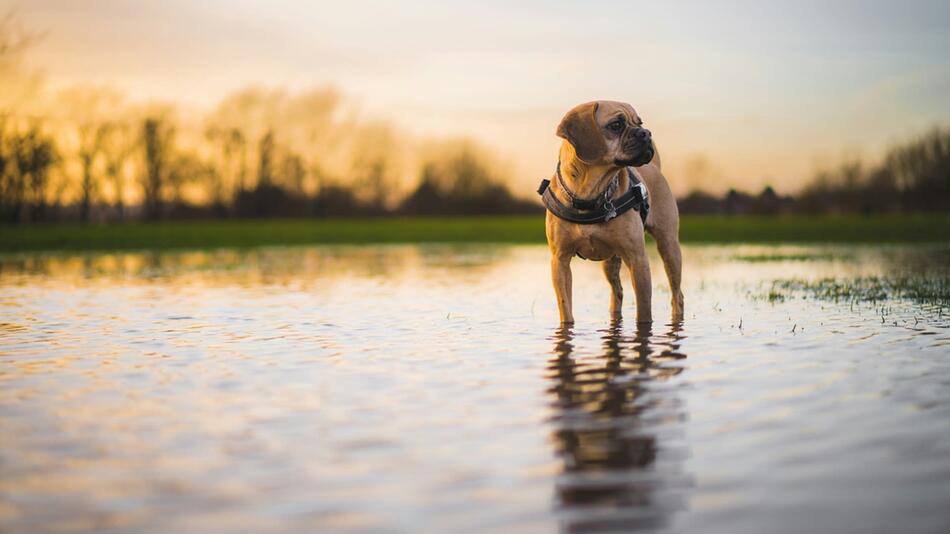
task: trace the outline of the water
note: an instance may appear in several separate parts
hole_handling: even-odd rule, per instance
[[[686,323],[677,327],[657,322],[649,329],[608,322],[608,289],[597,264],[575,261],[575,328],[559,330],[545,247],[480,246],[274,248],[248,251],[5,256],[0,266],[0,532],[132,531],[537,532],[637,531],[684,532],[950,532],[950,317],[942,305],[898,297],[881,302],[821,300],[802,290],[768,298],[775,279],[850,279],[879,275],[946,276],[947,248],[685,247]],[[669,317],[669,295],[654,255],[654,317]],[[625,315],[633,317],[632,291],[626,278]]]

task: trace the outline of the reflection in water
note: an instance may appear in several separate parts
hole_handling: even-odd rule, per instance
[[[639,328],[634,336],[626,336],[619,321],[603,332],[600,354],[587,357],[575,351],[573,330],[566,328],[556,330],[554,353],[548,368],[553,400],[555,429],[552,437],[557,454],[564,462],[562,475],[556,480],[556,496],[565,532],[622,531],[660,528],[667,524],[675,511],[684,507],[683,494],[689,480],[680,473],[684,447],[678,443],[677,427],[683,420],[682,407],[674,389],[660,387],[665,380],[682,372],[684,368],[676,362],[687,357],[678,351],[682,336],[680,326],[673,326],[665,335],[653,335],[649,326]]]
[[[813,298],[761,299],[775,280],[796,277],[808,281],[893,276],[901,263],[929,274],[926,257],[946,265],[947,256],[931,248],[709,247],[684,247],[691,302],[688,331],[660,326],[638,332],[630,323],[596,331],[606,314],[607,290],[597,264],[578,264],[575,306],[584,313],[577,329],[551,333],[558,318],[547,274],[549,251],[541,246],[280,247],[243,250],[0,255],[0,532],[515,532],[660,530],[680,533],[789,532],[950,532],[946,527],[950,481],[950,396],[950,322],[945,307],[926,307],[903,297],[861,306]],[[656,276],[655,314],[666,315],[665,280]]]
[[[0,276],[4,286],[32,286],[51,283],[125,285],[136,283],[182,283],[189,285],[200,281],[203,285],[216,287],[279,285],[308,283],[318,278],[396,279],[414,271],[425,270],[454,277],[463,276],[480,277],[511,255],[512,247],[459,244],[434,244],[422,246],[395,245],[370,247],[348,246],[280,247],[179,251],[144,251],[73,254],[44,254],[0,255]]]

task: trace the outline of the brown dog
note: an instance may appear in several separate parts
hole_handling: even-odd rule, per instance
[[[573,199],[594,199],[613,188],[612,199],[616,200],[632,186],[627,167],[648,189],[649,209],[645,224],[638,212],[632,209],[599,224],[578,224],[558,217],[549,210],[546,216],[546,235],[552,255],[552,277],[562,323],[573,323],[571,259],[577,254],[586,259],[604,261],[604,272],[612,290],[610,310],[614,317],[621,316],[622,288],[620,278],[621,260],[630,270],[635,291],[637,323],[651,322],[651,277],[644,239],[644,228],[654,237],[668,277],[672,295],[672,317],[674,322],[682,321],[684,298],[680,287],[682,262],[678,237],[679,221],[676,201],[660,168],[660,160],[649,131],[642,127],[642,120],[630,104],[610,101],[597,101],[579,105],[565,114],[556,133],[563,139],[559,156],[560,179],[556,176],[550,182],[550,190],[561,203],[570,206]]]

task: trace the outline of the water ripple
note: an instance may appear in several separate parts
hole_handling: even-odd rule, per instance
[[[944,257],[927,248],[685,247],[687,318],[683,324],[646,327],[607,320],[608,291],[597,264],[575,263],[575,328],[559,329],[549,282],[547,250],[542,247],[478,246],[283,247],[241,251],[0,256],[0,530],[5,532],[152,531],[526,532],[653,531],[688,532],[946,532],[950,489],[949,317],[944,307],[899,295],[877,302],[827,299],[803,292],[770,299],[761,292],[776,280],[841,281],[944,272],[926,258]],[[654,316],[668,317],[670,307],[658,258],[654,257]]]

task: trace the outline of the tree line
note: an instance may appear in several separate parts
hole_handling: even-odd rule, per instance
[[[61,221],[91,222],[183,218],[304,216],[363,216],[389,214],[510,213],[537,209],[536,203],[516,198],[503,183],[504,167],[493,155],[468,139],[418,139],[387,123],[362,117],[358,110],[329,86],[294,94],[252,87],[233,93],[208,112],[197,112],[181,104],[131,103],[113,89],[94,87],[73,87],[55,92],[46,87],[43,76],[24,61],[24,52],[38,36],[21,28],[12,12],[0,18],[0,223],[15,224]]]
[[[395,187],[385,156],[353,165],[358,177],[348,184],[330,177],[293,150],[281,146],[274,129],[266,129],[255,141],[239,128],[209,128],[205,133],[208,156],[177,147],[175,124],[162,116],[148,116],[137,122],[106,121],[74,128],[73,155],[65,152],[54,135],[34,120],[17,127],[16,121],[0,115],[0,219],[5,223],[35,223],[51,221],[121,221],[133,219],[370,216],[398,214],[411,215],[460,215],[540,212],[538,202],[515,197],[482,160],[475,147],[464,143],[423,162],[416,186],[396,199],[390,194]],[[854,213],[889,213],[950,210],[950,129],[938,128],[889,150],[878,165],[868,165],[856,160],[817,173],[797,195],[779,195],[769,186],[757,195],[732,189],[720,196],[695,191],[678,200],[681,212],[711,214]],[[64,200],[69,183],[51,183],[53,171],[66,172],[70,160],[76,177],[72,201]],[[138,202],[128,205],[129,187],[137,189]]]
[[[328,176],[296,152],[280,144],[275,130],[267,129],[255,140],[238,128],[213,128],[206,130],[207,156],[177,146],[175,124],[166,118],[151,115],[137,122],[108,121],[75,127],[73,153],[69,154],[42,124],[33,122],[18,128],[10,117],[0,117],[0,219],[8,224],[74,220],[82,223],[136,219],[314,216],[364,216],[394,214],[432,215],[537,212],[537,203],[516,199],[471,146],[460,142],[451,152],[424,161],[418,185],[401,198],[393,199],[390,193],[394,180],[383,156],[353,165],[359,175],[349,186]],[[49,181],[55,171],[73,178],[58,184]],[[132,195],[140,200],[130,206],[126,199]],[[65,200],[71,185],[71,200]]]
[[[768,186],[756,195],[731,189],[721,197],[701,192],[693,192],[679,200],[680,211],[686,213],[721,214],[845,213],[893,213],[950,211],[950,128],[933,128],[916,138],[890,148],[878,164],[868,164],[858,160],[848,161],[834,168],[817,172],[797,195],[780,195]]]

